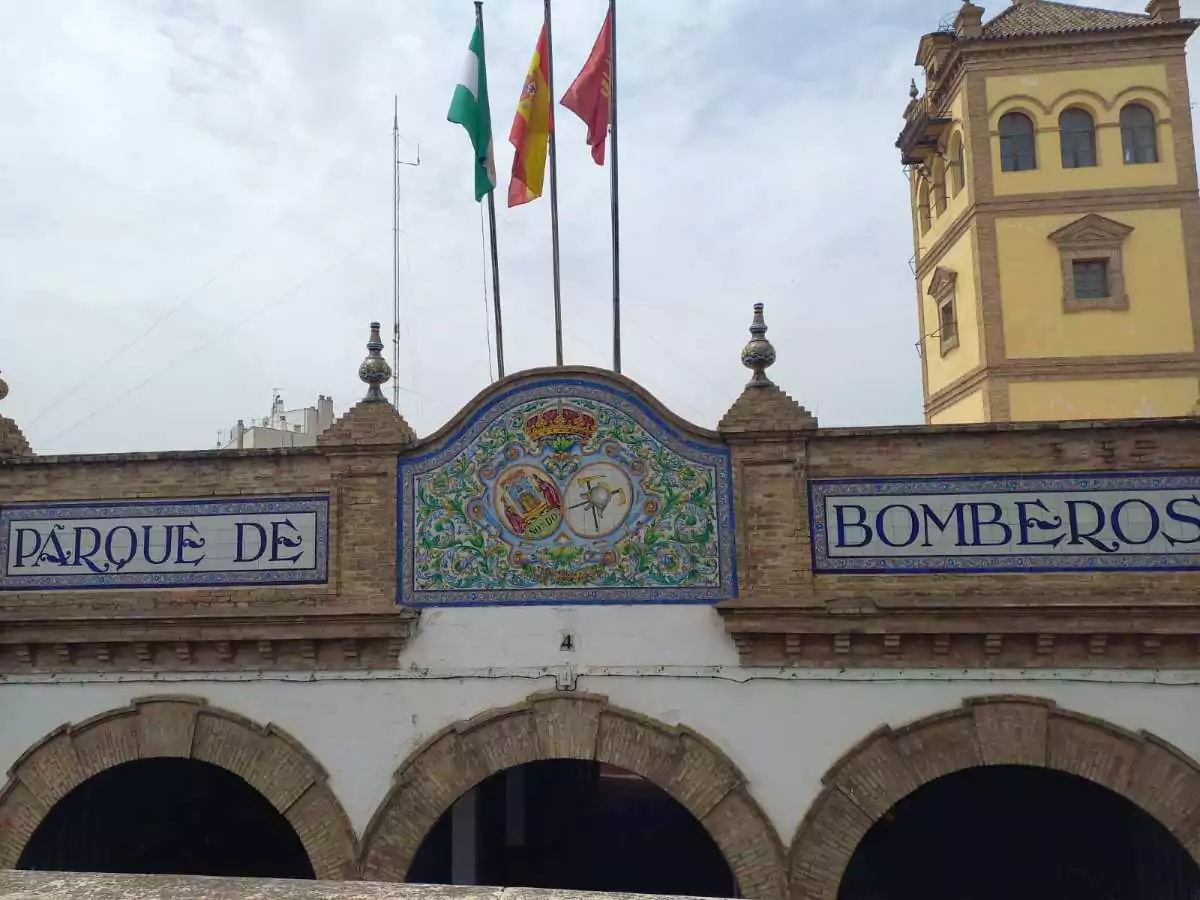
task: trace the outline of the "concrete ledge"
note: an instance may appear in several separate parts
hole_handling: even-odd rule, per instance
[[[351,881],[344,882],[186,876],[115,875],[34,872],[6,870],[0,872],[0,900],[560,900],[639,900],[653,895],[594,892],[580,892],[545,889],[426,885]]]

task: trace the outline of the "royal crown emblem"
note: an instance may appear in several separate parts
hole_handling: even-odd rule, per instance
[[[571,407],[561,407],[543,410],[530,416],[524,422],[523,430],[528,437],[536,442],[567,440],[574,442],[586,443],[597,431],[597,421],[594,416]]]

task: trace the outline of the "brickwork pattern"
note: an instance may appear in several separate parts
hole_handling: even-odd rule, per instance
[[[1077,775],[1122,795],[1149,813],[1173,833],[1194,859],[1200,860],[1200,767],[1179,750],[1147,733],[1132,733],[1091,717],[1061,709],[1048,700],[1015,696],[994,696],[967,700],[962,708],[934,715],[897,729],[881,727],[845,754],[826,774],[823,788],[798,829],[787,856],[792,900],[836,900],[841,879],[855,849],[872,825],[905,796],[945,774],[983,765],[1020,765],[1042,767]]]
[[[718,607],[746,664],[897,666],[1200,666],[1200,616],[1191,605],[1200,584],[1199,572],[1146,572],[853,575],[813,573],[808,487],[813,478],[1187,470],[1200,458],[1200,421],[1196,418],[1123,422],[838,429],[809,428],[804,410],[775,387],[748,387],[720,437],[731,447],[739,597]],[[330,501],[330,580],[328,585],[157,590],[0,592],[0,672],[363,668],[394,665],[418,615],[396,607],[396,476],[398,456],[434,446],[491,396],[486,390],[443,431],[418,445],[332,443],[308,449],[12,459],[0,461],[0,503],[142,498],[232,497],[276,491],[289,494],[328,494]],[[380,416],[401,421],[390,405]]]
[[[27,440],[15,421],[0,415],[0,458],[11,457],[25,457],[33,454]]]
[[[1181,419],[1140,422],[947,426],[913,428],[825,429],[775,440],[728,434],[734,462],[734,506],[738,529],[739,597],[718,607],[747,665],[1055,667],[1200,667],[1200,620],[1191,604],[1200,585],[1200,572],[993,573],[885,575],[817,574],[813,571],[808,502],[809,479],[832,478],[1056,472],[1189,470],[1200,457],[1200,421]]]
[[[415,432],[399,412],[390,403],[364,400],[357,404],[318,437],[317,443],[322,446],[335,444],[350,445],[388,444],[403,445],[414,443],[417,439]]]
[[[775,384],[748,386],[722,418],[718,426],[720,434],[756,432],[804,431],[816,429],[818,419]]]
[[[163,500],[269,494],[328,494],[330,501],[329,583],[303,586],[177,588],[160,590],[0,591],[0,671],[109,670],[124,666],[170,670],[204,668],[359,668],[392,664],[409,635],[417,613],[398,610],[395,603],[395,488],[397,444],[334,444],[319,448],[32,458],[0,461],[0,503],[122,499]],[[166,642],[154,619],[171,617],[171,640]]]
[[[98,772],[123,763],[154,757],[188,758],[213,763],[239,776],[259,792],[286,818],[302,841],[318,879],[343,879],[357,876],[357,841],[347,816],[329,786],[327,773],[298,741],[274,725],[262,727],[234,713],[208,706],[202,699],[186,696],[158,696],[134,700],[128,707],[109,711],[75,725],[63,724],[16,760],[0,793],[0,869],[14,868],[26,843],[53,806],[75,788]]]
[[[670,727],[638,714],[609,705],[604,697],[584,694],[535,695],[517,706],[487,713],[445,729],[412,754],[395,775],[393,787],[373,817],[363,839],[361,874],[366,880],[402,881],[421,843],[438,819],[461,795],[487,777],[511,767],[541,759],[595,759],[643,776],[673,796],[704,826],[724,855],[745,897],[761,900],[782,900],[786,895],[782,845],[773,826],[748,790],[744,777],[727,757],[699,735],[684,727]]]

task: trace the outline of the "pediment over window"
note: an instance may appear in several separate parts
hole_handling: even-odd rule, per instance
[[[941,298],[954,291],[957,277],[957,273],[949,268],[937,267],[929,285],[928,294],[936,298]]]
[[[1050,234],[1049,238],[1061,247],[1105,247],[1120,246],[1132,231],[1132,227],[1097,214],[1089,214]]]

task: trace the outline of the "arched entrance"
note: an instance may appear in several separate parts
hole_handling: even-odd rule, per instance
[[[30,837],[16,868],[55,871],[294,878],[314,878],[314,872],[305,849],[290,822],[241,777],[212,764],[192,759],[154,758],[121,763],[87,779],[55,804]]]
[[[945,775],[909,794],[869,829],[851,858],[839,889],[838,900],[988,900],[1017,897],[1027,900],[1093,900],[1098,897],[1118,897],[1133,900],[1191,900],[1200,895],[1200,871],[1176,838],[1149,814],[1119,794],[1079,776],[1049,769],[1020,766],[985,766]]]
[[[200,698],[171,696],[140,699],[76,725],[60,726],[17,760],[0,795],[0,869],[23,866],[43,868],[86,859],[91,867],[108,858],[111,866],[130,866],[130,846],[119,851],[103,830],[122,827],[128,844],[144,837],[135,820],[110,807],[116,796],[131,815],[140,808],[142,816],[168,816],[178,838],[194,839],[198,829],[206,832],[213,847],[244,829],[266,829],[255,865],[298,874],[304,869],[295,849],[300,845],[309,878],[340,879],[356,876],[356,842],[349,821],[327,784],[325,771],[294,739],[274,726],[261,727],[234,713],[211,707]],[[255,874],[227,842],[228,853],[218,858],[159,845],[157,855],[190,867],[202,863],[225,874]],[[198,797],[209,789],[229,803],[223,807],[200,804]],[[187,813],[161,808],[187,796],[195,802]]]
[[[438,820],[422,843],[408,871],[407,880],[415,883],[492,885],[686,896],[736,897],[736,882],[718,846],[689,811],[657,785],[631,772],[591,760],[555,759],[526,763],[489,776],[463,796]]]
[[[798,830],[789,853],[789,876],[794,900],[864,900],[878,897],[905,900],[913,876],[908,866],[922,857],[899,858],[914,840],[940,840],[948,854],[958,840],[960,852],[977,857],[1006,842],[1011,855],[981,864],[1008,870],[988,881],[957,885],[956,897],[991,897],[1009,874],[1042,878],[1017,893],[1038,900],[1050,882],[1058,889],[1046,895],[1070,900],[1094,887],[1071,861],[1088,829],[1097,836],[1090,845],[1093,872],[1106,844],[1117,840],[1126,867],[1113,869],[1112,878],[1137,877],[1137,864],[1156,868],[1160,882],[1147,897],[1175,899],[1170,878],[1187,885],[1196,872],[1192,860],[1200,849],[1200,769],[1180,751],[1146,733],[1136,734],[1038,698],[997,696],[966,700],[962,708],[923,719],[898,729],[880,728],[843,756],[824,778],[824,786]],[[1057,822],[1058,843],[1036,850],[1024,839]],[[914,886],[921,898],[940,898],[937,875]]]
[[[690,814],[720,851],[742,895],[757,900],[782,900],[786,895],[782,848],[775,830],[748,791],[744,777],[720,751],[690,729],[669,727],[636,713],[611,706],[603,696],[550,694],[533,696],[519,706],[493,711],[444,730],[418,749],[396,773],[395,784],[373,818],[363,839],[362,872],[366,880],[405,881],[423,842],[454,803],[486,779],[513,768],[545,760],[584,760],[639,776],[659,788]],[[576,778],[599,777],[599,770],[576,770]]]

